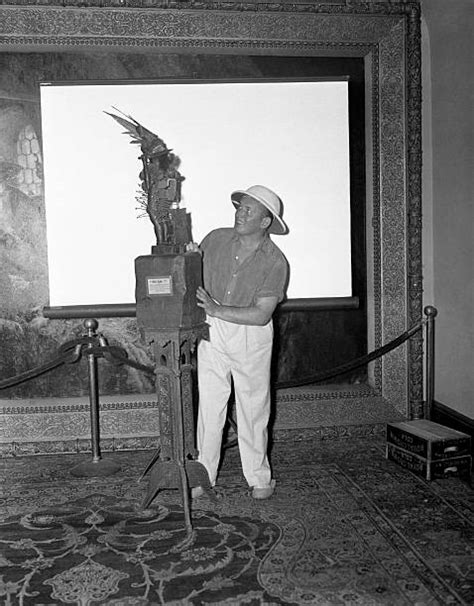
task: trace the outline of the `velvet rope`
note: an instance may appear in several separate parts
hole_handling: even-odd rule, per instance
[[[285,381],[277,382],[275,386],[278,389],[282,389],[292,387],[302,386],[319,382],[339,375],[364,365],[386,354],[402,344],[410,338],[423,327],[426,321],[422,319],[419,323],[403,333],[395,339],[370,353],[346,363],[325,371],[321,371],[305,378],[291,381]]]
[[[76,348],[63,353],[44,365],[34,368],[4,380],[0,381],[0,390],[2,390],[14,386],[32,379],[52,370],[64,364],[68,364],[76,362],[81,356],[81,346],[76,346]]]
[[[81,357],[84,352],[88,355],[92,354],[96,357],[104,357],[110,362],[117,365],[125,364],[132,367],[147,373],[154,374],[155,370],[154,367],[141,364],[129,359],[126,351],[120,347],[114,346],[96,346],[88,347],[85,351],[83,346],[89,344],[93,344],[97,342],[97,337],[84,336],[67,342],[58,347],[60,354],[52,360],[43,365],[29,370],[4,380],[0,381],[0,391],[15,386],[40,376],[64,364],[69,364],[77,362]]]
[[[319,382],[347,372],[364,365],[388,353],[405,342],[421,329],[427,320],[421,320],[420,322],[387,344],[370,353],[346,363],[325,371],[321,371],[305,378],[291,381],[281,381],[276,383],[275,388],[280,389],[302,386]],[[76,363],[81,357],[84,345],[96,343],[97,337],[84,336],[67,342],[59,347],[60,355],[43,365],[4,380],[0,381],[0,390],[6,389],[25,382],[48,372],[64,364]],[[122,347],[103,345],[86,348],[87,356],[92,354],[96,357],[104,357],[111,363],[119,365],[124,364],[150,374],[156,373],[154,367],[141,364],[128,358],[127,352]]]

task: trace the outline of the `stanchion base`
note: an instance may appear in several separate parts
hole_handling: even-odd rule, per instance
[[[78,477],[99,477],[112,475],[120,470],[120,466],[113,462],[100,459],[98,462],[90,461],[76,465],[70,471],[71,475]]]

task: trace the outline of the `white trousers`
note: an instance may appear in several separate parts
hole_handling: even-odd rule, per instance
[[[198,460],[206,467],[212,485],[215,485],[220,458],[223,428],[226,420],[227,406],[231,390],[231,378],[233,378],[235,392],[238,441],[243,473],[250,487],[268,487],[271,481],[271,472],[267,456],[268,436],[268,425],[271,401],[270,392],[270,371],[273,337],[273,326],[271,320],[266,326],[247,326],[229,323],[215,318],[207,318],[210,325],[210,341],[201,340],[198,347],[198,371],[199,401],[197,433]]]

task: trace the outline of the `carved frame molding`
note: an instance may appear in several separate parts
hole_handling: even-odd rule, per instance
[[[386,344],[422,318],[421,197],[421,44],[419,0],[338,0],[330,2],[237,2],[125,0],[66,0],[60,6],[48,0],[23,0],[21,5],[3,3],[0,7],[0,51],[60,51],[85,49],[151,51],[189,53],[214,53],[307,56],[355,56],[364,58],[366,69],[367,217],[369,282],[368,311],[369,350]],[[423,336],[418,332],[406,346],[397,349],[374,364],[372,387],[403,414],[415,418],[423,416]]]

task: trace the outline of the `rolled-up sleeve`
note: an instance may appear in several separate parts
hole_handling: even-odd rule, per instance
[[[268,271],[262,284],[257,290],[255,294],[254,301],[259,298],[276,296],[279,302],[283,300],[287,284],[288,272],[288,265],[283,255],[278,255],[273,265]]]

